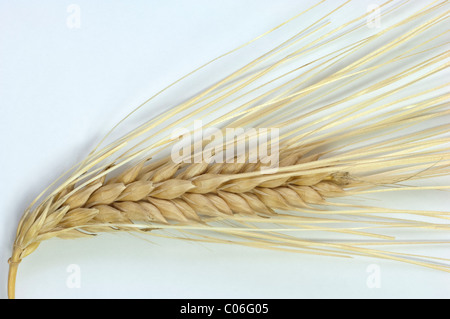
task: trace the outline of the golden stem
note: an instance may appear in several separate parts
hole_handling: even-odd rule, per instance
[[[20,252],[15,250],[14,249],[12,257],[8,260],[9,265],[8,286],[8,298],[11,299],[15,299],[15,289],[16,279],[18,267],[21,261],[22,260],[18,257],[20,256]]]

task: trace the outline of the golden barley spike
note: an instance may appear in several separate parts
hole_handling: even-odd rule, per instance
[[[80,163],[42,193],[28,208],[19,224],[10,262],[8,292],[10,299],[15,297],[15,282],[19,263],[47,239],[89,237],[102,232],[132,231],[150,234],[163,234],[165,230],[177,230],[184,240],[231,243],[253,247],[332,256],[365,256],[399,261],[449,272],[449,261],[366,247],[363,238],[376,238],[376,245],[405,244],[391,235],[382,234],[383,229],[404,228],[432,231],[448,231],[449,212],[381,208],[340,202],[338,199],[375,192],[450,188],[446,186],[424,187],[403,185],[406,181],[448,175],[450,160],[448,132],[450,125],[433,123],[435,119],[448,118],[450,112],[448,86],[441,74],[447,68],[449,55],[445,49],[446,21],[448,14],[446,1],[433,1],[399,21],[369,35],[365,33],[367,13],[355,17],[339,27],[330,28],[328,19],[348,3],[325,10],[314,25],[307,27],[187,101],[153,118],[107,146],[95,149]],[[205,120],[205,128],[216,128],[214,137],[225,137],[227,128],[252,128],[211,144],[211,139],[203,139],[185,149],[181,143],[184,137],[196,136],[197,128],[171,135],[180,125],[192,124],[196,120]],[[303,229],[355,235],[363,239],[353,242],[317,241],[293,234]],[[242,153],[229,155],[226,151],[243,143],[247,145],[263,136],[266,141]],[[388,17],[403,7],[403,3],[388,1],[381,6],[383,16]],[[278,29],[323,3],[322,1],[262,36]],[[431,88],[422,86],[425,80],[440,78],[439,83]],[[279,134],[267,136],[266,128],[275,128]],[[258,151],[263,146],[270,150],[261,156]],[[358,35],[351,43],[346,40],[349,35]],[[174,160],[174,148],[181,157]],[[183,112],[184,117],[178,120],[175,115]],[[432,219],[424,221],[416,216]]]

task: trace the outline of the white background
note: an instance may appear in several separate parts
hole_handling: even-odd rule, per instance
[[[113,1],[4,1],[0,2],[0,125],[1,129],[0,238],[0,298],[6,298],[7,262],[11,252],[16,226],[23,211],[39,192],[67,169],[87,155],[89,151],[113,125],[150,96],[200,65],[252,39],[296,14],[315,1],[219,0]],[[331,298],[450,297],[450,278],[447,274],[415,266],[363,258],[341,259],[258,250],[240,247],[192,243],[149,237],[146,241],[126,234],[116,235],[107,234],[88,240],[49,240],[21,263],[17,281],[17,298]],[[425,199],[429,209],[445,209],[450,203],[441,193],[424,192],[419,196],[404,193],[379,197],[422,206]],[[67,285],[69,265],[77,265],[81,273],[81,287],[72,289]],[[368,267],[373,264],[380,270],[381,286],[376,288],[367,287]],[[66,11],[72,3],[80,8],[80,28],[69,28],[67,20],[71,13]],[[349,5],[354,15],[361,15],[373,1],[355,1]],[[178,101],[174,95],[167,95],[166,102]],[[332,19],[347,19],[346,15],[337,15]],[[411,1],[413,7],[423,1]],[[308,20],[297,22],[304,26]],[[333,8],[338,1],[331,1]]]

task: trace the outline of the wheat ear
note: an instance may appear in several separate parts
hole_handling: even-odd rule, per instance
[[[447,67],[448,52],[443,49],[442,32],[429,37],[429,32],[440,28],[447,18],[446,1],[435,1],[375,34],[365,35],[352,43],[342,42],[347,35],[364,31],[367,12],[338,27],[327,29],[328,24],[320,24],[348,4],[329,9],[314,23],[192,98],[155,117],[107,146],[95,148],[85,159],[47,189],[30,205],[19,223],[11,257],[8,290],[9,298],[15,298],[15,282],[19,263],[44,241],[55,237],[68,239],[94,236],[102,232],[133,231],[158,236],[169,230],[185,235],[179,239],[243,245],[253,247],[341,257],[352,255],[394,260],[449,272],[448,260],[364,247],[370,245],[406,244],[378,231],[391,228],[436,231],[448,231],[448,212],[423,211],[382,208],[342,203],[339,199],[372,192],[449,188],[445,186],[402,186],[405,181],[449,175],[449,124],[434,124],[434,120],[449,117],[447,83],[422,88],[423,82],[440,75]],[[199,152],[191,151],[186,162],[175,162],[167,153],[179,139],[168,134],[180,124],[214,115],[206,127],[220,127],[224,133],[226,127],[275,127],[281,131],[277,170],[265,171],[265,160],[251,161],[251,149],[241,158],[231,157],[224,163],[194,162]],[[348,242],[318,241],[291,235],[302,230],[324,231],[378,239],[375,243],[360,241]],[[217,152],[251,138],[243,133],[214,146]],[[404,6],[388,1],[381,6],[384,16],[388,17]],[[267,35],[321,5],[322,1],[262,36]],[[377,74],[375,82],[353,85],[357,82]],[[403,30],[402,36],[384,39],[395,30]],[[339,49],[322,52],[329,44],[339,44]],[[174,116],[179,113],[187,114],[180,120]],[[287,72],[283,67],[297,62]],[[232,110],[224,114],[223,110],[230,105]],[[432,220],[419,220],[418,215]]]

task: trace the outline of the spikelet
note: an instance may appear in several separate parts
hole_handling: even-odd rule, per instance
[[[55,237],[68,239],[94,236],[103,232],[134,231],[151,234],[170,230],[202,240],[231,243],[269,249],[289,249],[304,253],[318,253],[331,256],[364,256],[404,262],[449,272],[450,265],[435,262],[426,256],[415,256],[364,247],[364,238],[375,238],[385,244],[395,243],[393,237],[361,229],[404,228],[428,230],[448,230],[448,212],[419,211],[345,204],[338,200],[372,192],[411,189],[418,191],[427,187],[403,187],[403,182],[449,174],[448,124],[434,125],[433,119],[449,117],[449,93],[440,94],[446,86],[441,77],[440,85],[422,89],[421,83],[439,75],[448,65],[448,53],[443,48],[445,31],[431,37],[429,32],[441,29],[447,16],[447,1],[435,1],[424,5],[421,11],[413,12],[397,23],[347,44],[346,36],[362,31],[368,13],[355,17],[342,26],[327,29],[319,24],[347,4],[326,8],[315,24],[306,28],[218,82],[189,100],[153,118],[116,141],[93,150],[76,168],[65,175],[61,182],[41,195],[32,203],[19,224],[11,258],[8,291],[10,299],[15,297],[15,280],[19,263],[38,248],[41,242]],[[201,153],[192,148],[182,162],[176,162],[168,153],[180,139],[169,134],[182,123],[173,116],[183,112],[188,113],[183,120],[195,120],[203,111],[216,116],[204,128],[220,128],[224,134],[226,127],[275,128],[280,130],[277,168],[267,171],[268,154],[254,161],[250,149],[240,158],[235,154],[223,162],[195,161]],[[297,228],[356,235],[363,238],[359,243],[321,242],[284,234]],[[210,154],[217,156],[230,145],[234,148],[242,141],[250,142],[251,137],[241,134],[216,145]],[[403,6],[388,1],[381,6],[383,16],[393,14]],[[418,215],[431,217],[438,221],[420,221],[413,218]],[[400,213],[411,217],[398,219],[385,216]],[[290,22],[323,3],[319,3],[285,23]],[[218,115],[226,106],[233,108],[229,113]],[[396,30],[402,30],[401,36],[388,37]],[[327,47],[335,48],[325,54],[319,50]],[[321,226],[320,222],[327,222],[336,226]],[[442,189],[446,186],[436,186],[429,189]],[[408,95],[396,96],[405,91]]]

